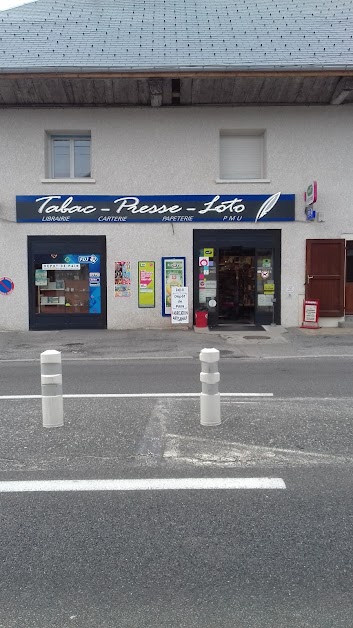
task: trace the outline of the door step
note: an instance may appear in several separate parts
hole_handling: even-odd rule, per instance
[[[338,323],[338,327],[341,328],[353,328],[353,315],[347,315],[346,317],[345,315],[345,320],[341,322]]]

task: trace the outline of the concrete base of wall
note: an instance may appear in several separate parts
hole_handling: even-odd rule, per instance
[[[348,316],[350,315],[346,316],[344,320],[339,322],[338,325],[338,327],[343,328],[353,328],[353,316]]]
[[[319,317],[319,326],[321,327],[332,328],[336,328],[340,326],[339,323],[344,322],[345,318],[343,317],[335,317],[329,318],[323,317]]]

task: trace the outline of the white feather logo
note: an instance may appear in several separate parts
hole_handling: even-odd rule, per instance
[[[267,214],[271,211],[276,204],[279,198],[281,193],[279,192],[271,196],[263,203],[258,212],[255,221],[256,222],[261,219]]]

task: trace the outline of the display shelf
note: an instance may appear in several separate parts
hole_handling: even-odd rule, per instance
[[[47,291],[64,291],[67,289],[63,288],[40,288],[40,292]]]
[[[40,304],[44,307],[49,306],[58,306],[71,308],[84,307],[89,307],[86,305],[69,305],[62,303],[42,303]]]

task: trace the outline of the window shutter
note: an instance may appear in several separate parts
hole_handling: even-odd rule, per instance
[[[243,135],[221,134],[220,139],[220,179],[259,179],[263,178],[263,135]]]

